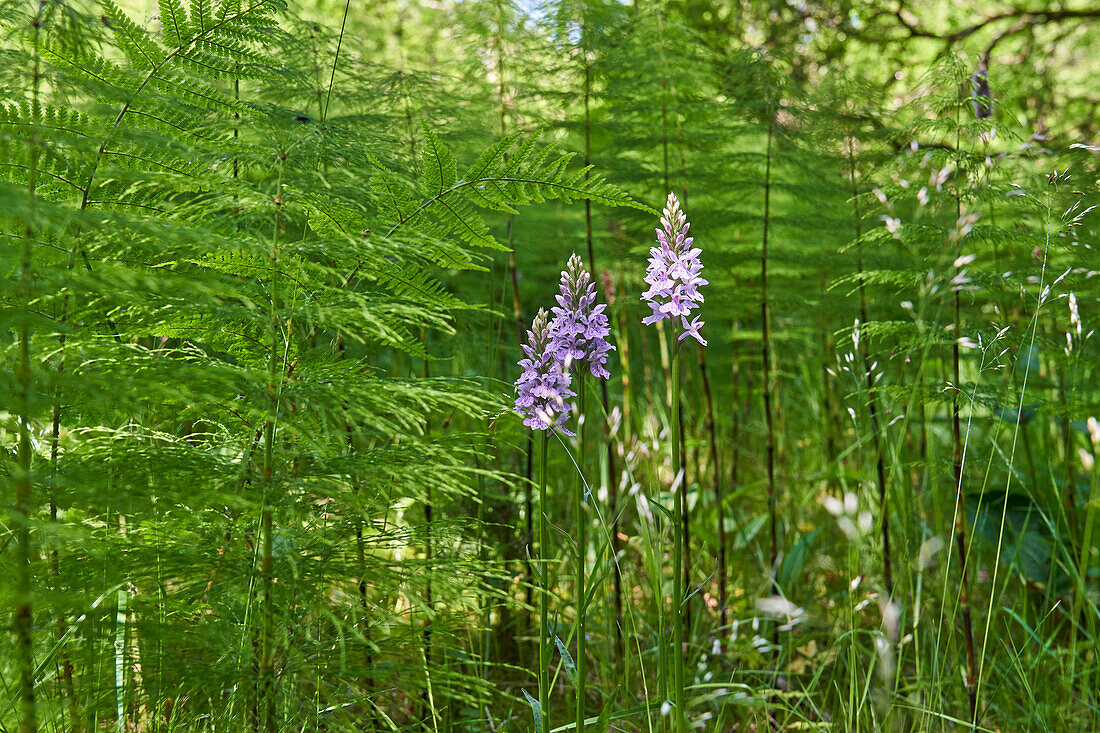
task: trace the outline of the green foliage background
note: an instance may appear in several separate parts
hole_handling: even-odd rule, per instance
[[[669,333],[641,326],[643,277],[657,210],[670,190],[680,196],[707,269],[706,348],[683,353],[688,548],[689,720],[705,731],[808,727],[869,730],[1097,729],[1100,453],[1096,274],[1096,11],[1089,4],[803,3],[565,1],[532,8],[491,1],[288,5],[273,0],[136,3],[0,0],[0,353],[0,444],[4,449],[0,533],[0,730],[531,730],[527,692],[536,690],[530,437],[510,410],[520,342],[537,308],[552,306],[559,272],[572,251],[586,259],[608,305],[618,362],[587,402],[598,449],[581,468],[589,484],[591,602],[578,612],[568,492],[577,471],[566,445],[551,444],[553,629],[559,645],[549,719],[568,731],[576,617],[588,616],[588,729],[653,730],[665,727],[670,589]]]

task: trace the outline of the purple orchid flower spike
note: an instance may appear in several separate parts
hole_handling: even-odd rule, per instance
[[[523,372],[515,384],[517,391],[514,410],[524,417],[523,425],[535,430],[557,430],[569,436],[574,434],[563,426],[571,413],[572,407],[565,400],[576,395],[570,388],[571,379],[562,359],[558,358],[551,336],[548,312],[540,308],[528,333],[528,343],[521,346],[526,357],[519,362]]]
[[[608,352],[615,348],[606,341],[610,331],[605,304],[595,305],[597,294],[589,273],[579,256],[573,253],[568,261],[566,270],[561,272],[560,293],[556,298],[559,305],[552,308],[553,318],[550,323],[551,349],[567,371],[575,365],[579,368],[587,366],[592,376],[606,379],[611,377],[605,366]]]
[[[650,287],[641,297],[651,308],[652,314],[643,319],[643,324],[649,325],[665,319],[679,320],[680,331],[677,342],[691,336],[704,346],[708,344],[699,332],[704,323],[696,314],[689,322],[690,313],[705,300],[698,288],[709,283],[699,275],[703,267],[699,260],[701,249],[693,247],[693,237],[688,236],[690,227],[674,193],[670,193],[661,218],[661,227],[656,230],[658,246],[650,249],[650,259],[645,280]]]

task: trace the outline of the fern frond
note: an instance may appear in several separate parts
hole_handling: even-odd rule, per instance
[[[440,141],[438,137],[425,123],[422,128],[424,139],[424,145],[422,151],[421,167],[424,178],[423,190],[426,195],[437,196],[454,186],[457,179],[456,160],[450,150]]]
[[[124,52],[131,63],[138,69],[152,69],[162,62],[164,52],[145,30],[132,21],[128,15],[111,0],[102,0],[104,22],[111,31],[120,50]]]
[[[169,45],[173,45],[177,47],[183,47],[192,34],[191,28],[188,20],[186,10],[180,0],[158,0],[159,13],[162,25],[162,31]]]

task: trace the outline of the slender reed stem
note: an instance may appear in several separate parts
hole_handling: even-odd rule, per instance
[[[1071,617],[1073,624],[1073,648],[1077,645],[1078,627],[1087,596],[1087,580],[1090,567],[1092,546],[1097,510],[1100,505],[1100,464],[1093,462],[1091,481],[1078,562],[1077,579]],[[1095,419],[1090,419],[1089,426],[1092,439],[1092,450],[1094,455],[1100,452],[1100,428],[1096,424]],[[1090,607],[1087,611],[1088,638],[1096,642],[1096,611]],[[1096,696],[1096,688],[1088,683],[1090,675],[1086,673],[1082,679],[1083,686],[1082,690],[1084,700],[1088,701],[1090,693]]]
[[[622,434],[622,441],[627,444],[632,437],[633,428],[632,385],[630,367],[631,363],[629,358],[630,348],[629,332],[625,313],[620,312],[618,321],[619,327],[616,336],[617,348],[619,353],[622,390],[622,418],[620,430]],[[645,359],[646,355],[643,348],[643,363],[648,363]],[[644,347],[646,340],[644,336],[640,340]]]
[[[64,328],[68,318],[69,297],[67,293],[62,299],[61,313],[58,321],[61,326],[58,337],[57,372],[59,385],[54,388],[50,440],[50,463],[49,502],[50,522],[56,524],[58,520],[57,494],[56,496],[62,413],[62,397],[60,383],[66,367],[66,345],[67,337]],[[59,653],[62,703],[69,715],[71,733],[79,733],[81,721],[79,716],[74,683],[74,664],[62,641],[68,631],[66,614],[59,611],[56,616],[56,635],[60,648]],[[61,562],[59,552],[55,546],[50,553],[50,572],[56,594],[61,592]],[[72,269],[75,261],[70,257],[68,270]]]
[[[973,638],[970,604],[970,590],[967,569],[967,547],[964,509],[962,505],[963,463],[962,443],[958,386],[960,382],[960,347],[957,338],[953,346],[953,374],[956,387],[953,394],[952,403],[953,471],[956,493],[956,502],[954,530],[956,546],[960,561],[960,609],[962,616],[966,658],[966,672],[964,680],[969,703],[971,725],[975,724],[977,711],[976,706],[975,666]],[[960,314],[960,295],[956,292],[954,298],[955,306],[954,333],[959,334]]]
[[[499,0],[494,3],[495,33],[494,41],[497,72],[497,98],[499,125],[499,133],[502,139],[507,134],[506,73],[504,41],[505,21],[503,15],[503,3]],[[510,212],[505,215],[506,242],[508,247],[507,266],[511,289],[513,317],[518,344],[524,341],[524,322],[516,251],[513,245],[514,215]],[[533,538],[532,489],[532,460],[534,453],[534,438],[530,431],[525,431],[526,445],[524,471],[524,495],[525,529],[522,539],[524,546],[530,546]],[[530,580],[536,575],[529,556],[524,565],[524,572],[528,582],[524,585],[525,609],[533,605],[533,584]],[[486,619],[491,618],[491,599],[486,600]],[[488,665],[488,651],[483,662]],[[530,614],[525,612],[528,624],[530,620]],[[490,636],[487,623],[486,640]],[[479,504],[479,511],[483,510],[483,504]]]
[[[275,490],[274,469],[274,448],[278,407],[278,390],[281,329],[279,321],[279,277],[280,259],[278,236],[283,202],[281,198],[282,185],[282,172],[280,168],[276,197],[276,213],[269,256],[271,269],[269,326],[271,330],[271,348],[269,356],[267,416],[264,425],[264,449],[262,471],[264,489],[261,516],[262,549],[261,570],[263,593],[263,618],[260,668],[259,672],[263,714],[263,728],[270,733],[276,730],[276,705],[274,685],[274,571],[273,548],[273,506]]]
[[[687,511],[680,429],[680,372],[679,349],[673,343],[671,358],[672,403],[670,425],[672,433],[673,485],[676,489],[673,499],[672,523],[674,540],[672,567],[674,576],[673,593],[673,689],[675,708],[675,729],[677,733],[683,733],[686,729],[686,718],[684,706],[684,679],[683,574],[681,570],[683,551],[683,523],[676,518],[677,513],[686,518]]]
[[[742,380],[739,341],[734,339],[731,344],[731,371],[732,393],[730,417],[731,421],[730,436],[730,481],[729,485],[732,492],[736,492],[739,484],[739,473],[740,455],[737,448],[741,435],[742,422],[748,408],[749,395],[742,397]],[[740,329],[740,322],[735,320],[733,324],[734,333]]]
[[[324,103],[321,109],[320,121],[323,123],[327,120],[327,113],[334,83],[335,75],[339,60],[343,37],[345,33],[346,22],[350,6],[351,0],[346,0],[341,23],[337,46],[334,55],[328,88],[325,94]],[[318,96],[320,101],[320,89]]]
[[[620,499],[619,495],[620,477],[616,474],[614,462],[610,459],[615,450],[609,435],[608,442],[610,496],[611,540],[614,605],[614,617],[616,644],[616,659],[624,659],[626,647],[623,628],[623,598],[622,571],[618,559],[621,546],[620,533],[619,507]],[[620,366],[622,389],[622,410],[619,431],[621,444],[625,445],[629,444],[631,433],[631,386],[629,368],[629,340],[625,317],[620,313],[616,342],[620,357]]]
[[[34,669],[32,643],[33,609],[32,577],[31,573],[30,518],[33,498],[32,455],[30,417],[33,391],[29,340],[31,335],[29,319],[32,270],[31,237],[29,231],[25,243],[20,279],[20,286],[24,316],[19,331],[20,350],[17,380],[19,396],[19,424],[18,471],[15,476],[14,517],[16,548],[16,583],[14,625],[17,647],[19,675],[20,733],[31,733],[37,729],[34,689]]]
[[[821,347],[822,409],[822,433],[825,439],[824,470],[829,492],[836,496],[840,495],[839,483],[836,478],[837,470],[837,444],[836,435],[833,429],[835,422],[834,418],[835,410],[832,398],[833,390],[827,355],[834,353],[834,349],[830,339],[828,325],[823,323],[821,334]],[[823,283],[821,294],[823,303],[825,296],[825,288]]]
[[[720,467],[715,416],[712,393],[705,356],[705,349],[698,348],[698,357],[706,410],[706,424],[709,440],[710,467],[713,472],[716,520],[716,532],[718,548],[717,573],[717,588],[719,608],[720,625],[723,629],[728,622],[726,577],[727,565],[724,502],[722,472]]]
[[[953,474],[956,492],[954,532],[960,563],[960,609],[962,616],[966,658],[966,670],[964,679],[969,705],[971,727],[976,729],[977,707],[976,667],[975,663],[967,561],[966,518],[963,503],[963,442],[960,420],[960,392],[961,378],[959,337],[961,333],[961,295],[959,289],[954,289],[953,333],[955,337],[952,348],[953,383],[952,402]],[[962,162],[957,153],[955,164],[958,171],[956,185],[954,189],[957,221],[961,217],[962,201],[959,186],[965,178]],[[962,103],[956,105],[956,138],[955,151],[961,151],[961,117]],[[956,240],[956,264],[961,253],[961,238]],[[960,267],[957,263],[955,268],[957,276]]]
[[[37,729],[37,713],[34,687],[33,630],[33,589],[32,585],[30,517],[33,505],[31,417],[35,388],[32,374],[30,340],[31,336],[34,224],[38,161],[41,150],[36,126],[32,126],[27,143],[28,163],[27,192],[31,210],[26,214],[18,291],[20,311],[18,370],[16,376],[19,424],[18,431],[17,470],[14,474],[14,510],[12,519],[16,545],[15,605],[13,624],[17,649],[19,716],[19,733],[35,733]],[[40,3],[32,20],[33,42],[32,116],[38,118],[39,61],[38,42],[44,4]]]
[[[861,355],[864,371],[875,458],[877,484],[883,548],[883,579],[888,596],[893,597],[893,581],[891,561],[889,511],[882,436],[879,421],[877,400],[874,384],[874,377],[867,338],[861,341]],[[858,240],[862,233],[862,213],[859,205],[856,163],[853,136],[848,136],[848,147],[849,172],[853,203],[853,220],[855,236]],[[859,249],[857,259],[860,323],[865,325],[868,321],[866,293],[862,249]]]
[[[774,114],[770,113],[765,161],[763,229],[762,234],[761,265],[762,370],[762,388],[765,417],[765,435],[768,507],[769,513],[770,541],[769,556],[772,584],[776,582],[778,551],[777,500],[775,482],[775,419],[772,388],[772,368],[771,335],[769,319],[768,270],[768,255],[770,212],[772,148],[774,133]]]
[[[534,504],[532,495],[531,482],[533,475],[533,465],[532,454],[534,450],[534,437],[528,434],[527,439],[527,457],[525,461],[525,471],[524,476],[526,480],[524,492],[525,525],[524,544],[529,547],[534,542]],[[526,562],[526,577],[528,581],[525,585],[524,596],[525,606],[529,608],[533,605],[533,580],[537,575],[537,567],[529,558]],[[526,618],[530,621],[530,613],[525,610]]]
[[[538,552],[540,576],[539,623],[539,667],[538,671],[539,693],[539,705],[541,709],[542,733],[549,733],[549,672],[550,660],[548,610],[550,589],[548,566],[548,558],[550,543],[547,516],[548,505],[547,498],[547,472],[548,438],[547,431],[540,431],[539,446],[540,457],[539,464],[539,521],[538,525],[539,535]]]
[[[690,587],[690,569],[693,565],[690,516],[687,510],[687,488],[690,484],[687,472],[688,456],[686,450],[686,431],[684,421],[684,411],[681,404],[679,419],[680,449],[682,472],[681,485],[682,489],[680,493],[682,500],[679,507],[682,542],[681,570],[682,576],[682,591],[686,598],[687,594],[686,589]],[[690,631],[692,627],[691,604],[689,599],[685,598],[682,611],[683,618],[682,625],[686,632],[685,637],[690,644],[691,638]],[[692,456],[691,465],[697,469],[698,465],[698,453],[696,449]],[[699,480],[698,474],[695,479]]]
[[[588,54],[582,50],[581,56],[584,60],[584,180],[591,177],[588,167],[592,161],[592,65],[588,60]],[[584,678],[585,612],[579,609],[581,616],[577,646],[577,698],[576,731],[584,731]],[[615,483],[615,452],[610,441],[610,430],[606,418],[608,414],[607,382],[602,379],[599,383],[599,400],[603,409],[604,436],[607,442],[607,476],[610,483]],[[593,283],[597,283],[595,245],[592,233],[592,199],[584,199],[584,239],[588,253],[588,271]],[[581,514],[577,514],[577,541],[581,546],[577,554],[577,575],[582,583],[577,592],[577,597],[584,603],[584,554],[587,547],[587,525],[581,521]],[[581,422],[577,445],[581,446],[580,454],[577,458],[577,466],[584,468],[584,432],[587,422]],[[616,609],[621,612],[621,580],[616,566],[615,573]],[[584,416],[584,372],[581,371],[580,394],[581,415]],[[581,40],[587,41],[587,15],[581,15]],[[616,638],[620,637],[620,625],[616,624]],[[580,491],[584,491],[583,470]],[[579,504],[576,509],[583,512],[583,505]],[[613,534],[612,545],[618,544]],[[616,511],[612,501],[612,512]]]
[[[373,677],[368,673],[373,667],[373,656],[371,651],[369,619],[368,614],[369,610],[367,592],[368,585],[365,575],[366,560],[365,551],[365,542],[362,518],[356,518],[356,553],[358,581],[357,586],[361,614],[359,626],[364,638],[365,666],[367,673],[363,678],[364,690],[365,695],[369,697],[373,692]],[[371,708],[371,718],[373,723],[373,708]]]
[[[586,576],[585,565],[587,545],[587,519],[584,496],[585,492],[584,465],[586,427],[587,423],[585,412],[586,400],[586,380],[582,365],[579,375],[578,388],[579,422],[577,432],[577,460],[578,475],[575,484],[574,503],[576,530],[576,557],[575,561],[577,617],[577,655],[575,660],[577,676],[575,718],[578,731],[584,731],[586,688]]]
[[[430,676],[433,657],[432,637],[433,609],[433,575],[434,571],[433,540],[434,502],[432,487],[430,483],[426,487],[426,493],[424,507],[425,535],[425,602],[426,616],[423,634],[425,669],[428,683],[423,696],[426,709],[422,718],[435,720],[436,711],[429,699],[431,695]],[[430,362],[426,356],[423,360],[423,378],[430,379]],[[424,434],[426,439],[430,438],[431,420],[426,418],[424,426]],[[427,353],[427,333],[422,329],[421,338]]]
[[[265,442],[263,473],[265,488],[261,513],[262,551],[261,569],[263,589],[263,611],[260,674],[263,720],[263,729],[270,732],[275,730],[274,718],[275,711],[273,681],[274,665],[274,607],[273,586],[274,582],[273,563],[273,530],[272,507],[273,479],[272,466],[274,431],[274,422],[270,418],[264,427]]]
[[[431,662],[432,664],[431,642],[432,605],[434,601],[431,584],[433,570],[432,563],[433,562],[431,541],[432,511],[433,510],[431,484],[428,484],[427,493],[423,502],[423,550],[425,557],[425,591],[423,595],[426,618],[423,622],[423,663],[430,676]],[[422,718],[433,718],[437,715],[433,705],[428,704],[428,697],[431,691],[429,686],[423,693],[423,700],[428,708]]]
[[[582,50],[584,66],[584,180],[591,177],[588,167],[592,161],[592,65],[588,60],[588,54]],[[614,516],[617,497],[615,477],[615,451],[610,440],[610,426],[606,418],[609,413],[607,395],[607,382],[602,379],[599,383],[599,400],[603,409],[604,437],[606,441],[607,471],[608,482],[612,485],[612,508],[610,512]],[[584,239],[588,254],[588,271],[593,283],[597,282],[595,245],[592,233],[592,199],[584,199]],[[579,702],[576,723],[576,731],[584,731],[581,709],[585,706],[582,701],[584,684],[583,665],[584,626],[580,630],[580,643],[577,647],[577,677],[581,681],[577,696]],[[617,519],[612,537],[613,563],[615,576],[615,598],[616,622],[621,621],[623,606],[623,583],[615,560],[617,556]],[[581,14],[581,40],[587,41],[587,14]],[[581,415],[584,415],[584,373],[582,372],[580,385]],[[619,646],[621,648],[621,623],[616,623],[614,632]],[[584,445],[584,423],[579,434],[580,446]],[[583,562],[579,566],[579,578],[584,578]],[[581,459],[584,455],[583,449],[576,466],[583,466]],[[584,544],[585,534],[579,534],[579,541]],[[586,533],[587,527],[582,524],[580,533]],[[584,599],[583,587],[579,592],[579,598]]]

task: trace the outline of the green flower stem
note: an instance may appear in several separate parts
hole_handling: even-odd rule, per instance
[[[1076,651],[1079,631],[1077,623],[1080,619],[1087,595],[1087,580],[1090,564],[1095,521],[1097,510],[1100,506],[1100,466],[1093,464],[1092,475],[1079,557],[1076,589],[1071,617],[1074,622],[1072,648]],[[1096,630],[1095,611],[1090,607],[1087,612],[1088,639],[1097,640]],[[1086,674],[1081,677],[1084,684],[1085,699],[1088,699],[1089,679],[1090,675]],[[1100,453],[1100,443],[1094,441],[1092,444],[1093,454]],[[1075,661],[1077,657],[1075,653],[1072,657]]]
[[[576,731],[584,731],[585,709],[586,628],[586,584],[585,561],[587,542],[587,525],[584,498],[585,487],[584,470],[585,437],[587,422],[585,417],[586,395],[585,373],[581,371],[579,377],[578,391],[579,418],[577,436],[577,454],[576,458],[578,472],[574,497],[575,520],[577,527],[575,571],[576,576],[577,630],[577,654],[575,662],[577,674],[576,693]]]
[[[622,578],[622,569],[618,561],[621,544],[619,511],[621,499],[619,493],[619,479],[609,464],[608,480],[611,497],[609,514],[611,518],[611,549],[613,581],[614,615],[613,622],[616,654],[614,658],[618,660],[625,659],[624,616]],[[631,432],[631,391],[628,332],[624,315],[620,314],[616,334],[616,341],[620,357],[620,367],[622,390],[622,409],[619,430],[619,440],[624,444],[629,443]],[[611,435],[607,434],[609,456],[613,449]],[[629,678],[624,664],[623,673],[624,685]]]
[[[548,709],[550,653],[548,635],[548,602],[550,593],[547,554],[550,545],[546,513],[547,507],[546,476],[547,472],[548,436],[546,431],[540,431],[539,492],[539,532],[538,555],[540,572],[539,576],[541,585],[539,616],[540,620],[539,637],[539,668],[538,673],[539,695],[539,704],[541,711],[542,733],[549,733],[549,713]]]
[[[684,481],[679,479],[679,485],[673,500],[673,574],[674,578],[673,591],[674,622],[673,627],[673,682],[675,727],[676,733],[683,733],[686,729],[686,718],[684,709],[683,598],[684,594],[682,565],[683,547],[683,519],[686,515],[686,501]],[[683,469],[683,459],[680,448],[680,378],[679,355],[676,344],[671,344],[671,368],[672,394],[670,423],[672,435],[673,481],[675,487]],[[674,509],[679,506],[679,513]]]

